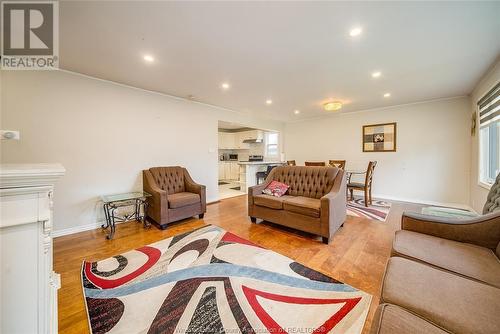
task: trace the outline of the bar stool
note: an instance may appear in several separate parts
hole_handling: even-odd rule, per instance
[[[260,180],[261,179],[265,180],[272,170],[272,169],[276,167],[276,165],[270,166],[272,165],[268,165],[266,171],[260,171],[256,173],[256,180],[258,185]]]

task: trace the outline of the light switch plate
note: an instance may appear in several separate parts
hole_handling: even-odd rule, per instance
[[[19,140],[20,138],[20,133],[19,131],[7,130],[0,130],[0,136],[2,140]]]

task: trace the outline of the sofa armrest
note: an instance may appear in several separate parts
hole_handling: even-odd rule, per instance
[[[346,174],[343,170],[339,170],[339,175],[336,177],[340,180],[335,182],[330,192],[321,197],[321,215],[320,215],[322,227],[321,228],[324,235],[329,237],[334,234],[337,229],[346,221],[346,195],[347,179]]]
[[[202,208],[202,212],[206,212],[206,186],[197,183],[192,179],[190,175],[184,167],[184,178],[185,188],[187,192],[195,193],[199,195],[200,197]]]
[[[164,221],[168,221],[168,196],[166,191],[159,188],[149,170],[143,170],[143,190],[153,196],[147,198],[148,205],[147,210],[147,214],[154,219],[158,223],[162,224],[162,217]]]
[[[500,212],[493,213],[477,217],[466,219],[460,219],[460,220],[420,214],[411,212],[404,212],[402,218],[401,225],[401,229],[420,233],[451,240],[473,244],[495,250],[500,241]]]

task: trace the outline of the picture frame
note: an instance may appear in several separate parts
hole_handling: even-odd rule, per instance
[[[397,146],[397,125],[396,121],[391,123],[384,123],[376,124],[364,125],[362,129],[362,146],[363,152],[396,152]]]

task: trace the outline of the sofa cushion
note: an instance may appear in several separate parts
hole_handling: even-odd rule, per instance
[[[449,333],[420,317],[411,313],[404,309],[395,305],[389,304],[383,304],[378,306],[371,329],[371,334],[444,334]]]
[[[168,196],[168,200],[169,208],[173,209],[182,207],[201,202],[200,201],[200,197],[198,194],[187,192],[178,192],[180,193],[169,194]]]
[[[283,201],[293,197],[286,195],[284,195],[280,197],[276,197],[271,195],[263,194],[258,194],[260,195],[255,195],[253,196],[254,204],[256,205],[265,207],[273,209],[283,209]]]
[[[422,263],[399,257],[391,257],[388,263],[382,288],[381,300],[386,303],[394,304],[404,308],[413,313],[426,319],[440,327],[454,333],[497,333],[500,326],[500,289],[441,270]]]
[[[309,197],[298,196],[285,199],[283,203],[283,209],[292,212],[316,218],[320,218],[320,211],[321,203],[319,199],[311,198]]]
[[[401,230],[396,232],[393,244],[393,254],[414,259],[481,281],[500,288],[500,261],[492,250],[474,245],[440,238],[410,231]]]
[[[264,194],[271,195],[277,197],[282,197],[287,191],[289,187],[285,184],[277,181],[272,181],[263,191]]]

